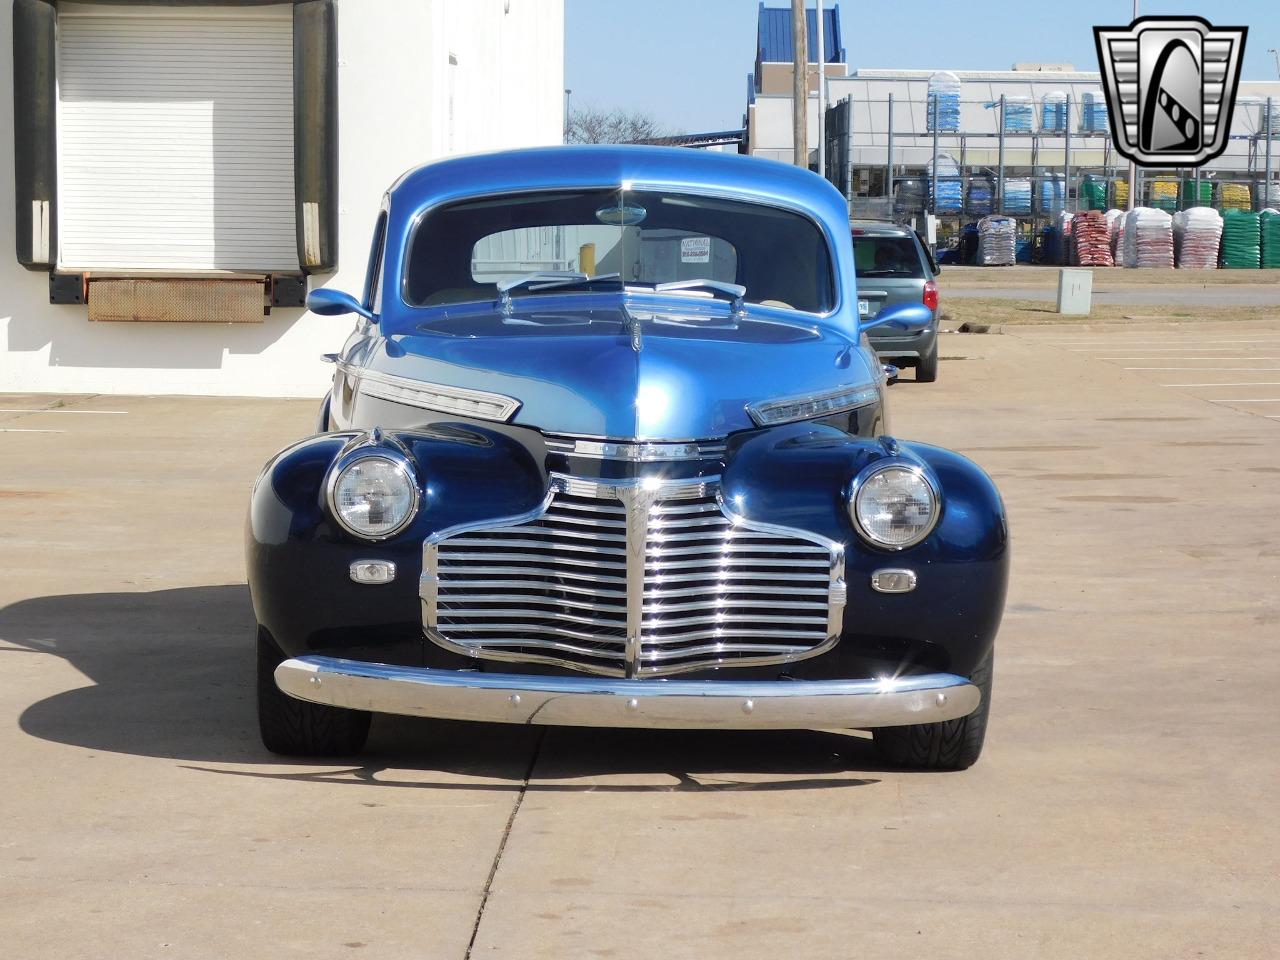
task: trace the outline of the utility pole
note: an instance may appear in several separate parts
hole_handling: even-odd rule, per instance
[[[817,89],[818,131],[818,173],[825,178],[826,172],[825,151],[826,147],[825,126],[826,99],[825,94],[825,57],[823,0],[816,0],[817,30],[817,52],[815,58],[818,64]]]
[[[1135,162],[1130,159],[1128,174],[1128,195],[1127,210],[1133,210],[1136,205],[1137,183],[1137,166]],[[1133,20],[1137,20],[1139,16],[1139,0],[1133,0]]]
[[[807,0],[792,0],[793,66],[793,164],[808,169],[807,120]]]

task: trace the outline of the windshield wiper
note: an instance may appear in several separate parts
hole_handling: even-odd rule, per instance
[[[735,313],[743,312],[746,289],[743,285],[711,279],[698,278],[666,282],[657,284],[653,288],[655,293],[673,292],[702,289],[727,294],[732,297],[732,308]]]
[[[543,271],[501,281],[496,285],[500,295],[499,303],[504,314],[510,316],[512,309],[511,290],[526,288],[530,291],[539,291],[593,283],[599,281],[620,281],[620,273],[603,274],[592,276],[574,271]]]

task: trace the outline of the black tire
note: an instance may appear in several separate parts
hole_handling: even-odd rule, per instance
[[[930,383],[936,381],[938,373],[938,345],[935,339],[927,355],[917,358],[915,365],[915,381]]]
[[[273,753],[289,756],[347,756],[357,754],[364,748],[370,727],[371,713],[344,709],[299,700],[282,693],[274,681],[274,670],[285,658],[267,633],[259,627],[257,642],[257,700],[260,734],[264,746]]]
[[[993,665],[993,651],[976,668],[970,679],[981,691],[981,704],[974,713],[959,719],[935,723],[906,726],[879,728],[872,731],[875,745],[882,759],[895,766],[929,770],[963,770],[974,764],[981,755],[990,711]]]

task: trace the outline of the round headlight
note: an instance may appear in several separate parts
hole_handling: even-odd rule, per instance
[[[348,531],[367,539],[381,539],[391,536],[407,525],[416,511],[418,503],[418,489],[408,465],[398,460],[371,454],[352,461],[337,474],[331,486],[331,506],[336,518]]]
[[[937,493],[923,471],[916,467],[903,464],[893,464],[872,469],[859,477],[850,511],[855,525],[864,538],[876,545],[893,549],[902,549],[917,544],[927,536],[938,519],[939,505]]]

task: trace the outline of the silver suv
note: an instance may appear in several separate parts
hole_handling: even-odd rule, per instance
[[[924,329],[905,331],[882,327],[868,333],[871,345],[879,356],[900,366],[914,366],[916,381],[931,382],[937,379],[938,359],[937,337],[939,318],[938,267],[917,233],[909,227],[878,221],[852,221],[851,229],[854,246],[860,317],[873,319],[884,307],[901,303],[924,304],[932,313],[932,321]]]

